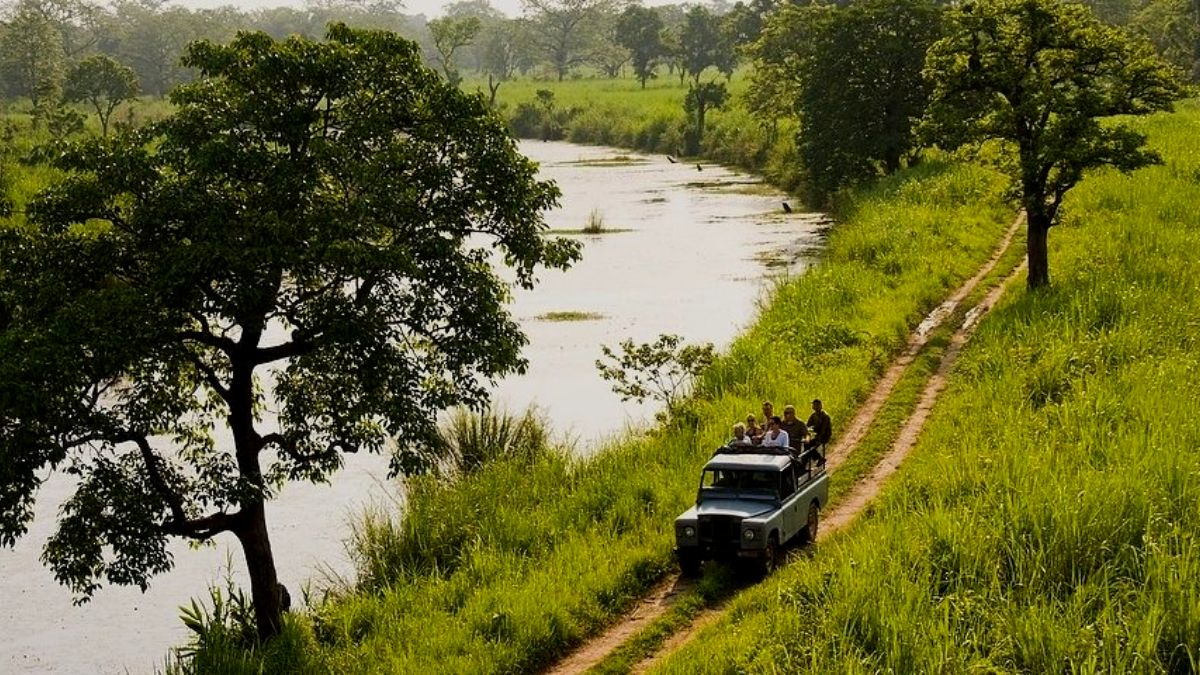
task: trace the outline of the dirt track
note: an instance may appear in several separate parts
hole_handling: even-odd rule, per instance
[[[905,422],[889,453],[878,461],[869,475],[854,485],[837,507],[823,517],[818,541],[849,525],[878,493],[914,446],[955,362],[979,321],[1001,296],[1008,285],[1024,268],[1023,262],[993,288],[984,299],[967,313],[963,324],[956,329],[936,371],[927,382],[917,406]],[[999,246],[977,272],[926,317],[912,333],[902,353],[894,360],[827,455],[827,467],[830,471],[840,465],[863,440],[906,369],[926,345],[933,334],[996,267],[1013,242],[1024,220],[1018,217],[1006,232]],[[666,613],[687,585],[678,575],[671,575],[624,617],[604,632],[584,644],[546,672],[555,675],[582,673],[596,665],[649,623]],[[719,619],[724,611],[714,608],[703,612],[685,628],[669,638],[656,653],[635,666],[632,672],[642,673],[654,666],[661,657],[678,649],[702,629]]]

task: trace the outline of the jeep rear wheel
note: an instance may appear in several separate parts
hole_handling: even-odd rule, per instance
[[[819,523],[819,504],[814,500],[809,507],[806,526],[801,535],[804,542],[810,544],[815,543],[817,538]]]

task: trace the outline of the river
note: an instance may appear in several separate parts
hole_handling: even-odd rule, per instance
[[[614,345],[627,337],[644,342],[666,332],[724,347],[751,322],[773,276],[800,273],[820,245],[825,219],[815,214],[783,213],[783,196],[748,176],[710,164],[672,163],[666,157],[639,155],[616,149],[558,143],[522,142],[521,150],[540,164],[542,177],[556,180],[563,193],[562,206],[546,216],[552,229],[579,230],[595,212],[612,232],[600,235],[569,235],[583,242],[583,259],[567,272],[543,272],[537,289],[517,292],[511,308],[530,336],[528,373],[500,382],[494,395],[499,404],[515,412],[536,404],[551,421],[557,434],[585,454],[607,437],[646,423],[654,408],[621,403],[593,367],[601,344]],[[176,608],[221,579],[231,558],[234,578],[242,579],[240,553],[232,536],[221,536],[215,546],[190,551],[184,543],[173,547],[175,569],[154,579],[148,592],[118,587],[103,587],[90,602],[78,608],[37,559],[54,526],[54,516],[70,484],[56,475],[43,488],[30,532],[12,549],[0,550],[0,673],[141,673],[161,669],[169,649],[187,639]],[[386,481],[386,459],[349,455],[346,468],[328,485],[291,484],[268,507],[268,520],[281,581],[295,591],[326,567],[339,575],[350,572],[344,548],[348,521],[367,504],[393,499],[396,489]],[[564,312],[585,313],[584,320],[552,320],[546,315]]]

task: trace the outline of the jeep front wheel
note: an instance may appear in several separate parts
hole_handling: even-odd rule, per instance
[[[684,552],[680,551],[678,555],[678,561],[682,576],[686,578],[694,578],[700,575],[702,560],[694,553]]]
[[[781,552],[777,534],[772,533],[768,540],[764,556],[761,565],[761,570],[764,576],[771,575],[780,565],[782,552]]]

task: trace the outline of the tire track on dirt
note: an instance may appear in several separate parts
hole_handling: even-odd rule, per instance
[[[948,377],[979,322],[1002,296],[1008,287],[1027,267],[1022,261],[974,307],[967,313],[961,326],[955,331],[934,375],[928,380],[917,405],[906,421],[887,455],[879,460],[869,476],[858,482],[823,521],[823,526],[816,537],[819,543],[849,526],[857,516],[862,514],[915,447],[935,404],[948,383]],[[704,611],[684,629],[669,638],[657,652],[637,664],[630,672],[638,674],[648,672],[664,658],[681,647],[723,615],[727,601],[720,606]]]
[[[944,301],[926,316],[910,336],[904,350],[887,369],[846,429],[827,453],[827,470],[831,470],[842,463],[865,437],[904,372],[928,343],[934,333],[977,288],[982,281],[992,273],[1012,244],[1024,221],[1024,217],[1017,217],[1006,231],[1000,243],[986,262]],[[547,675],[572,675],[584,672],[596,665],[646,625],[666,614],[680,595],[693,584],[674,572],[656,587],[629,612],[599,635],[587,641],[562,659],[543,671]],[[694,632],[714,621],[723,613],[719,608],[712,608],[701,613],[687,628],[668,639],[657,653],[634,668],[634,672],[642,672],[649,663],[659,655],[669,653],[689,639]],[[858,486],[877,477],[873,474],[855,486],[846,501],[852,498],[865,499],[858,492]],[[996,287],[1005,288],[1012,275]],[[892,458],[893,450],[880,464]],[[926,402],[924,393],[918,409]],[[837,517],[840,509],[834,511],[833,517]]]
[[[859,408],[855,416],[827,453],[827,470],[831,471],[843,462],[850,453],[866,436],[878,415],[905,371],[927,344],[934,333],[941,325],[996,267],[1008,250],[1024,222],[1024,216],[1018,216],[1009,227],[999,245],[988,260],[980,267],[976,274],[965,282],[950,296],[927,315],[910,336],[904,350],[891,364],[876,384],[872,392]]]

